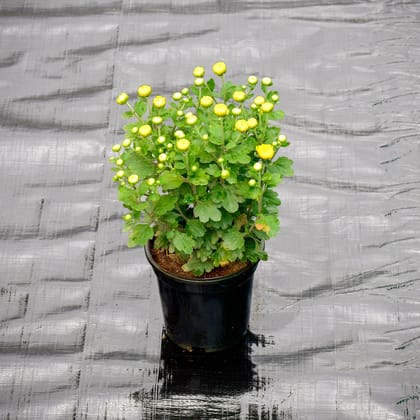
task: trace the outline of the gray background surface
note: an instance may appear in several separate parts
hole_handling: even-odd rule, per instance
[[[420,2],[414,1],[298,0],[294,1],[80,0],[1,0],[0,5],[0,235],[0,419],[414,419],[420,415],[420,273],[420,122]],[[140,83],[152,84],[156,92],[168,95],[191,82],[194,65],[210,66],[217,60],[226,60],[229,75],[241,83],[249,74],[270,75],[281,94],[281,108],[287,113],[281,129],[293,143],[285,152],[295,163],[296,176],[280,185],[282,232],[266,245],[271,257],[256,272],[251,321],[252,337],[240,356],[214,362],[182,360],[161,342],[162,320],[156,282],[141,249],[127,249],[120,218],[123,213],[107,162],[110,146],[121,139],[120,109],[113,100],[121,89],[133,94]]]

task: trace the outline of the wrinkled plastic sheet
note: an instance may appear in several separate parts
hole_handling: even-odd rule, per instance
[[[420,5],[418,1],[295,0],[265,1],[3,0],[0,4],[0,146],[1,150],[0,341],[0,419],[413,419],[420,415],[420,293],[419,289],[420,247],[420,148]],[[224,355],[203,357],[180,353],[162,338],[162,317],[155,279],[141,249],[128,249],[120,218],[123,214],[107,159],[110,146],[122,137],[120,111],[112,99],[121,89],[133,94],[140,83],[151,83],[156,92],[168,95],[191,82],[191,69],[198,64],[208,67],[220,58],[227,62],[229,74],[239,82],[251,74],[271,76],[280,92],[282,109],[287,113],[281,128],[293,143],[285,152],[295,163],[296,176],[280,184],[282,229],[280,235],[266,244],[271,258],[256,270],[249,337],[242,347]]]

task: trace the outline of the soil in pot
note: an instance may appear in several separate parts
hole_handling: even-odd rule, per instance
[[[183,262],[177,255],[168,253],[162,249],[155,249],[151,247],[152,256],[162,269],[177,276],[189,279],[205,279],[232,275],[250,265],[250,263],[236,261],[223,267],[218,267],[208,273],[205,273],[201,276],[195,276],[192,272],[187,272],[182,269]]]

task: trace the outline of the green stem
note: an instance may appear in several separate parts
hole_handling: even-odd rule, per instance
[[[187,222],[190,220],[184,215],[184,214],[178,204],[175,206],[178,212],[183,219]]]
[[[133,113],[137,118],[140,121],[142,121],[142,118],[138,115],[133,106],[129,103],[127,103],[127,105],[131,112],[133,112]]]

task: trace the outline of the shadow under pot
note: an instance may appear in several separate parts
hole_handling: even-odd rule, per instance
[[[258,263],[252,264],[237,272],[226,276],[201,279],[187,279],[173,274],[162,269],[155,260],[151,252],[152,242],[148,242],[145,248],[146,256],[156,275],[163,313],[165,332],[168,338],[178,346],[189,351],[199,351],[212,352],[225,350],[238,344],[242,341],[247,333],[250,313],[253,279]]]

